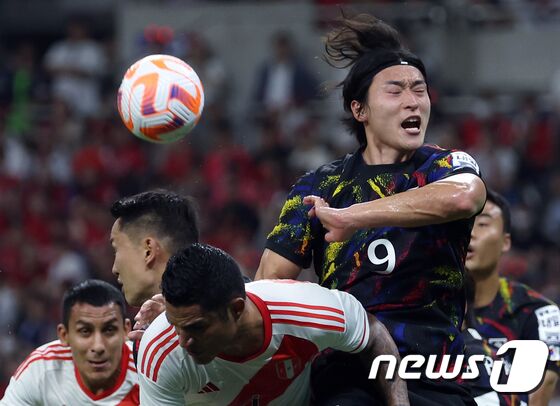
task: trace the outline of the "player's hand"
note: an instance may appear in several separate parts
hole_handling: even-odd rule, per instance
[[[314,206],[308,212],[309,217],[317,217],[321,222],[324,228],[328,231],[325,236],[325,240],[328,242],[338,242],[348,240],[356,230],[348,221],[345,215],[345,209],[330,208],[324,199],[314,195],[310,195],[303,198],[303,204]]]
[[[157,294],[143,303],[140,309],[134,318],[135,322],[133,329],[128,335],[129,340],[139,340],[142,336],[145,330],[158,315],[165,311],[165,302],[162,294]]]

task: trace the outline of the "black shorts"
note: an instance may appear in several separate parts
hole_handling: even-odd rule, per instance
[[[315,361],[312,367],[311,382],[313,397],[313,404],[319,406],[385,406],[383,399],[376,391],[374,382],[368,379],[369,369],[365,368],[358,355],[352,355],[336,351],[330,351],[319,356]],[[410,404],[412,406],[477,406],[470,393],[469,389],[451,381],[438,382],[422,380],[407,382]]]

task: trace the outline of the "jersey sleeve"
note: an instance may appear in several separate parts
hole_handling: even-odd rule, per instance
[[[435,159],[429,169],[427,176],[427,183],[432,183],[450,176],[462,173],[470,173],[477,176],[481,176],[479,167],[475,159],[467,153],[462,151],[447,151],[446,153],[442,154]]]
[[[181,363],[181,351],[178,345],[178,338],[173,327],[167,322],[166,314],[162,313],[153,321],[144,334],[139,345],[137,371],[139,377],[140,395],[140,404],[144,406],[175,406],[184,405],[184,399],[188,383],[183,374]]]
[[[313,184],[315,176],[312,171],[299,179],[293,187],[290,193],[282,208],[278,222],[270,233],[267,238],[266,247],[297,265],[303,268],[309,268],[312,258],[311,248],[313,236],[312,229],[314,226],[314,220],[310,219],[308,215],[309,206],[304,205],[303,200],[304,197],[313,193]]]
[[[16,405],[27,406],[27,405],[40,406],[41,402],[37,392],[40,383],[34,377],[37,375],[34,373],[35,365],[31,365],[28,369],[21,374],[17,380],[13,375],[11,378],[8,386],[3,397],[0,401],[0,406],[9,406]]]
[[[522,339],[540,340],[546,343],[549,349],[549,360],[547,364],[547,370],[551,370],[560,374],[560,311],[557,305],[553,304],[548,304],[537,308],[529,314],[523,330]]]
[[[338,296],[344,312],[345,324],[345,331],[337,337],[337,342],[330,346],[331,348],[342,351],[353,353],[361,352],[368,345],[370,333],[368,315],[366,311],[359,301],[353,295],[340,291],[331,291]]]

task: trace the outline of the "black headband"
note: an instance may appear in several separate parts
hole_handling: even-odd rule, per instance
[[[426,82],[427,82],[427,77],[424,65],[420,59],[411,52],[403,49],[399,50],[394,50],[380,49],[363,54],[353,68],[362,72],[368,72],[362,77],[362,81],[366,81],[370,83],[374,76],[381,71],[389,67],[397,65],[407,65],[415,67],[421,72]]]

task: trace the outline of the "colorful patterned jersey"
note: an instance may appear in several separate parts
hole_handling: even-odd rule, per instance
[[[489,345],[487,340],[480,335],[476,329],[472,328],[468,328],[462,332],[464,339],[466,348],[465,353],[465,360],[474,355],[484,355],[484,361],[478,364],[479,378],[472,380],[461,380],[461,384],[470,388],[471,393],[478,405],[483,406],[527,406],[527,396],[509,393],[499,393],[494,391],[490,383],[490,377],[494,364],[494,360],[497,359],[496,353],[497,349]],[[504,359],[503,373],[502,378],[506,380],[512,363],[507,359]]]
[[[559,373],[560,369],[560,311],[557,305],[524,284],[504,278],[500,278],[499,290],[493,302],[487,306],[473,309],[477,323],[476,329],[489,345],[496,350],[502,346],[507,341],[523,339],[544,341],[549,347],[550,354],[547,369]],[[527,396],[520,395],[521,399],[527,402]]]
[[[246,284],[247,296],[258,308],[263,319],[264,331],[264,343],[257,353],[244,358],[221,355],[204,365],[196,364],[179,343],[175,329],[168,323],[165,313],[157,317],[143,335],[138,353],[138,370],[140,378],[140,397],[142,406],[223,405],[304,405],[309,403],[311,362],[321,351],[328,347],[351,353],[361,352],[368,345],[370,334],[367,312],[354,297],[344,292],[322,288],[318,284],[285,280],[277,281],[264,280]]]
[[[130,406],[139,405],[139,393],[138,378],[131,351],[128,343],[123,345],[120,374],[114,386],[98,394],[92,393],[83,382],[74,364],[70,347],[63,345],[57,340],[36,348],[18,368],[12,377],[4,397],[0,402],[1,406],[22,406],[26,405],[41,406],[48,406],[52,405],[61,406],[85,405],[98,406]]]
[[[327,243],[324,239],[325,231],[318,219],[308,217],[309,206],[302,204],[305,195],[316,195],[324,198],[331,207],[341,208],[390,196],[432,183],[459,173],[480,174],[475,160],[464,152],[445,150],[429,144],[417,149],[411,160],[395,164],[370,166],[364,162],[361,150],[304,175],[293,187],[279,217],[279,222],[269,235],[266,247],[303,268],[310,267],[312,260],[321,285],[346,291],[352,294],[384,323],[393,337],[402,355],[411,354],[458,354],[463,352],[463,342],[460,331],[465,305],[465,298],[463,286],[464,264],[474,218],[455,221],[444,224],[412,228],[386,227],[359,230],[346,242]]]

